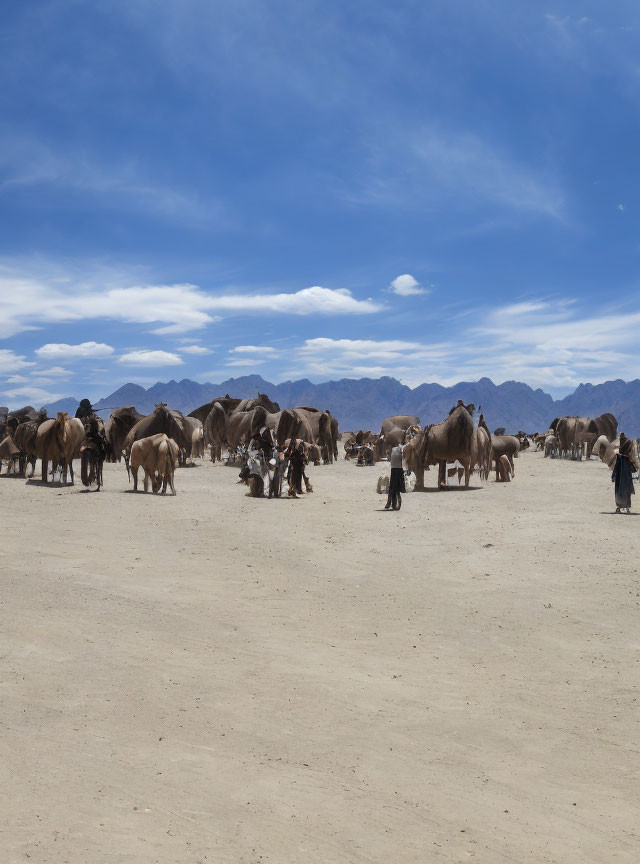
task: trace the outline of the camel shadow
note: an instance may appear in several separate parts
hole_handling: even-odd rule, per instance
[[[146,492],[142,489],[135,490],[132,488],[120,490],[120,494],[145,495],[149,497],[158,498],[171,499],[177,497],[177,493],[175,496],[168,491],[163,494],[160,492],[154,493],[150,490]]]
[[[72,488],[76,485],[69,482],[63,483],[60,481],[44,481],[31,478],[26,481],[27,485],[36,487],[61,488],[65,488],[70,487]]]
[[[482,486],[471,486],[467,487],[463,486],[450,486],[443,488],[441,488],[437,487],[425,487],[421,489],[414,489],[413,491],[417,493],[436,493],[459,492],[468,492],[482,490],[486,487]]]
[[[24,481],[25,479],[24,475],[18,474],[0,474],[0,479],[4,480],[5,479],[15,479]]]
[[[600,515],[616,515],[629,516],[633,516],[635,517],[640,516],[640,513],[633,512],[631,513],[625,514],[621,513],[617,513],[614,511],[600,511]]]

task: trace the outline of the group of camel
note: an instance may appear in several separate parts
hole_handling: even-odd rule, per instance
[[[580,458],[596,455],[609,465],[614,462],[619,442],[616,419],[610,412],[596,417],[555,417],[546,433],[532,436],[504,434],[503,428],[490,433],[482,413],[474,424],[474,404],[457,403],[443,422],[422,427],[417,416],[395,415],[384,420],[379,435],[364,432],[339,434],[337,420],[328,412],[309,407],[282,409],[262,394],[253,399],[234,399],[227,394],[195,409],[188,416],[159,402],[152,413],[144,417],[131,406],[117,408],[104,423],[98,419],[107,447],[107,458],[119,462],[123,457],[137,487],[137,468],[145,469],[145,491],[150,478],[153,491],[173,486],[173,466],[210,451],[212,461],[221,460],[225,448],[231,456],[267,428],[279,447],[294,439],[304,442],[309,461],[330,463],[338,457],[338,438],[342,436],[346,458],[365,449],[373,463],[388,457],[395,446],[402,446],[405,466],[415,474],[417,489],[424,488],[424,471],[438,465],[437,487],[443,488],[453,472],[468,488],[472,471],[485,482],[494,469],[497,481],[507,481],[514,477],[514,459],[531,441],[548,456]],[[27,407],[5,421],[6,433],[0,439],[0,459],[15,471],[35,473],[36,459],[41,459],[43,483],[50,479],[49,465],[58,471],[61,480],[74,482],[73,460],[78,457],[87,431],[82,421],[60,412],[54,419]],[[155,441],[152,457],[150,444],[136,444],[149,439]]]
[[[145,492],[150,479],[153,492],[162,484],[173,491],[173,464],[185,464],[196,456],[203,457],[208,446],[212,461],[221,460],[224,447],[233,458],[240,447],[248,445],[253,437],[268,429],[277,445],[284,445],[293,438],[302,441],[310,461],[332,463],[338,456],[338,421],[328,412],[309,407],[283,410],[261,393],[254,399],[233,399],[228,394],[196,409],[187,416],[159,402],[151,414],[143,416],[132,406],[117,408],[105,422],[93,414],[105,445],[106,458],[112,461],[124,460],[137,488],[137,471],[141,466],[145,472]],[[35,474],[36,459],[41,459],[43,483],[50,481],[49,465],[60,471],[60,479],[66,483],[68,474],[74,483],[73,460],[79,457],[87,432],[85,422],[60,411],[56,418],[47,418],[45,411],[38,413],[29,407],[4,418],[4,434],[0,441],[0,468],[3,459],[14,473]],[[142,446],[143,440],[154,443]]]
[[[449,473],[458,472],[459,481],[463,474],[465,487],[469,486],[471,473],[475,471],[480,479],[486,481],[494,468],[497,482],[507,482],[515,476],[514,461],[521,449],[528,445],[528,439],[522,435],[491,434],[481,413],[476,427],[473,417],[476,407],[472,404],[465,405],[460,401],[451,410],[445,421],[422,428],[418,417],[406,415],[395,415],[384,420],[379,435],[361,431],[347,436],[345,442],[345,457],[363,448],[368,448],[371,464],[388,457],[395,446],[403,446],[403,461],[416,478],[416,489],[424,489],[424,472],[432,466],[438,466],[437,488],[446,488]],[[451,463],[457,463],[456,468],[446,469]]]
[[[538,450],[544,450],[545,457],[560,458],[570,458],[576,460],[588,459],[593,455],[598,456],[609,465],[613,462],[619,445],[618,430],[618,421],[614,415],[607,412],[595,418],[573,416],[555,417],[546,433],[533,436]]]

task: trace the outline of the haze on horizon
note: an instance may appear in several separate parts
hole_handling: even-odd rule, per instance
[[[1,70],[0,175],[3,227],[0,237],[0,404],[46,404],[66,395],[102,397],[127,381],[147,385],[172,378],[218,381],[255,371],[270,381],[392,376],[410,386],[429,381],[518,380],[560,397],[583,382],[638,378],[638,183],[640,11],[634,3],[552,2],[543,7],[497,0],[482,5],[459,2],[399,3],[286,0],[269,8],[250,2],[103,0],[84,5],[68,0],[38,0],[5,9]]]

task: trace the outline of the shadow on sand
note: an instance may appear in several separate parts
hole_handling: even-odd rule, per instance
[[[640,516],[640,513],[632,512],[627,514],[625,513],[617,513],[614,511],[600,511],[600,515],[605,515],[628,516],[633,516],[635,517]]]
[[[460,492],[468,492],[481,490],[485,488],[484,486],[472,486],[466,487],[462,485],[460,486],[450,486],[443,488],[439,488],[436,486],[431,486],[420,489],[414,489],[415,493],[437,493]],[[412,493],[405,493],[408,494],[414,494]]]
[[[31,478],[26,481],[27,485],[31,486],[44,487],[57,488],[55,489],[72,487],[76,485],[68,482],[66,484],[59,481],[52,481],[46,482],[40,479],[35,479]]]

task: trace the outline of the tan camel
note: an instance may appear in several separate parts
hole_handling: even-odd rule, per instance
[[[472,461],[472,454],[475,430],[472,417],[475,407],[472,403],[466,406],[460,402],[450,410],[448,418],[443,423],[430,425],[405,446],[404,454],[414,450],[416,456],[415,469],[408,458],[407,462],[416,474],[416,489],[424,488],[424,469],[430,465],[439,465],[438,488],[446,488],[446,468],[447,462],[459,461],[464,468],[465,488],[468,488]]]
[[[74,485],[73,459],[78,457],[81,444],[84,438],[84,428],[82,422],[76,418],[70,418],[66,412],[59,412],[56,418],[47,420],[39,426],[36,439],[36,456],[42,460],[42,479],[43,483],[48,483],[48,462],[52,462],[53,468],[60,467],[62,474],[62,480],[66,485],[68,469],[71,477],[71,485]]]

